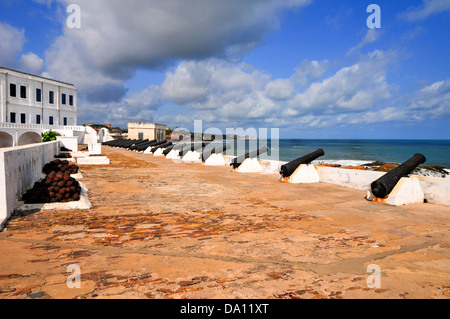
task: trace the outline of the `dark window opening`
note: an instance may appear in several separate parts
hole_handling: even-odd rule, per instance
[[[26,123],[26,114],[22,113],[21,114],[21,123],[24,124]]]
[[[53,91],[49,91],[49,102],[50,104],[54,104],[54,93]]]
[[[26,86],[20,86],[20,97],[24,99],[28,98],[27,97],[27,90]]]
[[[12,97],[16,97],[16,85],[11,83],[10,84],[10,96]]]
[[[67,117],[64,117],[63,120],[63,125],[66,126],[67,124]]]
[[[42,100],[42,92],[40,88],[36,88],[36,102],[41,102]]]
[[[64,106],[66,103],[66,94],[62,94],[61,102]]]
[[[74,98],[73,100],[73,95],[69,95],[69,105],[72,106],[73,106]]]
[[[53,125],[54,123],[53,116],[49,116],[49,125]]]
[[[41,124],[41,115],[36,115],[36,124]]]
[[[11,123],[16,123],[16,114],[15,112],[11,112],[10,115],[10,119]]]

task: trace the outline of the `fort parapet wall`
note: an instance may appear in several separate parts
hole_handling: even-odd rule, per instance
[[[21,196],[37,182],[42,179],[42,169],[45,164],[54,160],[54,156],[59,154],[60,144],[59,140],[51,142],[41,143],[9,148],[0,149],[0,229],[1,231],[6,221],[20,204]]]
[[[320,166],[316,166],[317,171],[321,182],[338,185],[342,186],[366,191],[370,189],[371,183],[386,173],[384,172],[359,170],[355,169],[349,169],[333,167]],[[421,176],[417,176],[426,200],[429,203],[441,205],[450,206],[450,183],[450,179]],[[261,174],[279,174],[282,165],[288,163],[274,160],[260,159],[260,164],[262,168]],[[224,156],[227,165],[229,165],[235,156]]]

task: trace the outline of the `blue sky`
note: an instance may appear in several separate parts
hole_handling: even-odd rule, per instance
[[[279,128],[281,138],[405,138],[450,139],[450,62],[450,0],[379,1],[305,0],[214,1],[208,0],[127,1],[111,0],[1,0],[0,5],[0,65],[73,83],[78,87],[79,123],[106,123],[126,127],[127,121],[152,121],[165,124],[172,128],[183,127],[193,130],[194,120],[203,120],[203,128],[216,127],[225,132],[226,128]],[[369,29],[366,22],[370,14],[365,11],[369,4],[378,4],[381,10],[381,28]],[[79,5],[81,28],[67,28],[67,6],[73,3]]]

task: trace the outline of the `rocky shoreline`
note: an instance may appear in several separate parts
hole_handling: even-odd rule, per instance
[[[353,166],[347,166],[339,164],[320,163],[321,166],[336,167],[347,169],[351,169],[366,170],[387,172],[400,165],[396,163],[386,163],[378,161],[374,161],[376,162],[366,163],[361,165]],[[450,178],[450,170],[444,167],[436,165],[422,165],[415,168],[411,175],[426,176],[431,177],[446,178]]]

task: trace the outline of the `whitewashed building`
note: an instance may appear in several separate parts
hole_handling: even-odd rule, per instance
[[[7,147],[24,145],[38,142],[41,138],[40,133],[51,129],[59,133],[64,136],[74,136],[74,131],[81,132],[78,135],[85,131],[84,127],[77,126],[77,89],[74,85],[67,83],[1,67],[0,68],[0,147]]]

